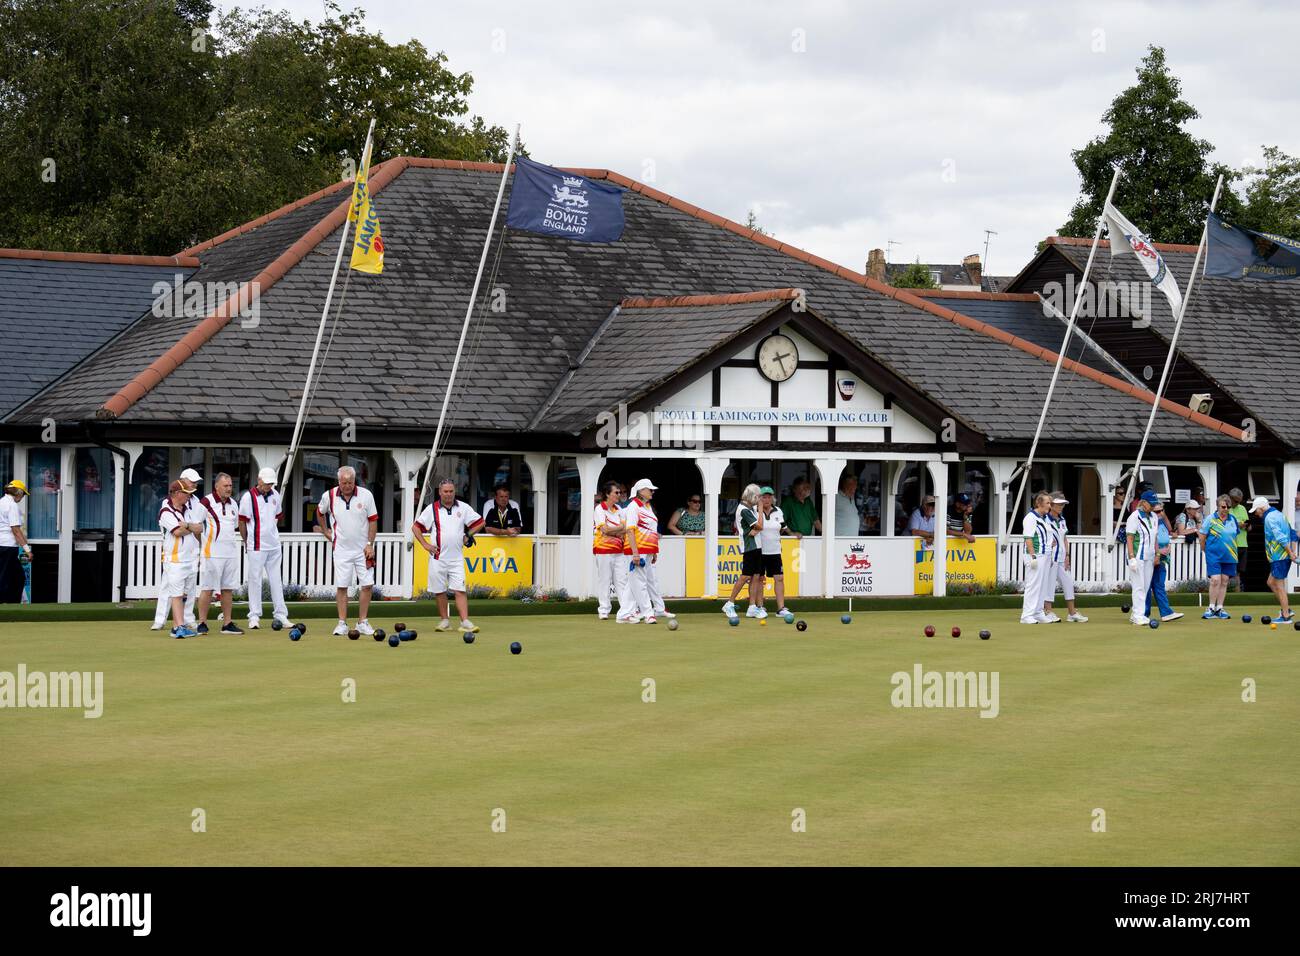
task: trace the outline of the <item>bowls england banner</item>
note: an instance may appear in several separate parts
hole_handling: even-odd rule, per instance
[[[588,242],[614,242],[621,238],[624,228],[623,189],[547,166],[521,157],[516,162],[507,215],[507,225],[511,228]]]

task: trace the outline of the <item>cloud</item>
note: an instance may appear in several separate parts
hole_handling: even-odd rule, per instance
[[[1296,106],[1289,74],[1300,9],[1255,3],[989,3],[953,9],[907,3],[660,2],[650,6],[579,2],[563,4],[427,5],[369,0],[367,22],[393,42],[413,37],[448,54],[450,68],[475,76],[471,110],[502,126],[520,123],[532,156],[545,163],[612,168],[741,222],[751,208],[768,232],[849,267],[861,270],[868,250],[895,239],[897,261],[953,262],[984,247],[984,229],[995,230],[989,262],[993,274],[1014,274],[1067,217],[1080,186],[1069,154],[1102,131],[1100,117],[1118,91],[1129,85],[1148,44],[1163,44],[1185,95],[1202,113],[1192,131],[1217,145],[1215,158],[1238,167],[1270,143],[1300,153],[1295,125],[1282,121]],[[320,3],[294,0],[286,5],[297,15],[319,19]]]

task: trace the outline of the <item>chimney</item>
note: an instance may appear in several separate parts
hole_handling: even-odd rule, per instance
[[[979,254],[972,254],[964,257],[962,263],[965,270],[975,286],[982,288],[982,268]]]
[[[881,282],[886,282],[886,264],[884,251],[880,249],[872,249],[869,253],[866,266],[866,273],[868,277]]]

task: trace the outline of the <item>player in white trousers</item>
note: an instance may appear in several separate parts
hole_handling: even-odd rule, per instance
[[[182,514],[186,523],[201,524],[198,512],[198,501],[193,497],[202,478],[192,467],[182,471],[178,479],[187,496]],[[198,596],[197,579],[197,558],[194,569],[195,581],[187,590],[184,603],[184,625],[192,628],[196,627],[197,621],[195,604]],[[171,601],[166,592],[166,588],[160,584],[152,630],[160,630],[164,628],[168,617],[171,613]],[[162,499],[159,508],[160,518],[164,509],[171,507],[169,496]]]
[[[656,566],[659,548],[658,520],[649,501],[657,487],[648,479],[639,479],[631,488],[632,500],[624,511],[629,530],[626,540],[625,555],[629,560],[628,583],[625,592],[628,598],[629,614],[637,615],[646,623],[655,624],[658,616],[673,618],[677,615],[666,610],[657,578]],[[637,623],[638,617],[628,617],[628,623]]]
[[[1034,497],[1033,509],[1026,514],[1022,522],[1022,533],[1024,541],[1024,561],[1025,573],[1024,594],[1020,624],[1050,623],[1044,614],[1042,596],[1045,590],[1044,581],[1053,570],[1049,552],[1052,539],[1051,526],[1046,518],[1051,506],[1052,496],[1046,492],[1039,492]]]
[[[1051,624],[1061,620],[1052,608],[1057,585],[1061,586],[1067,607],[1067,622],[1084,623],[1089,619],[1079,613],[1075,604],[1075,588],[1070,562],[1067,519],[1063,515],[1064,506],[1069,503],[1061,490],[1052,493],[1051,508],[1047,516],[1052,533],[1050,552],[1053,570],[1044,578],[1043,612]]]
[[[273,619],[283,626],[291,626],[284,597],[282,574],[282,549],[278,534],[278,523],[282,516],[282,503],[280,493],[276,490],[277,476],[274,468],[267,467],[260,470],[255,488],[244,491],[239,506],[240,533],[245,541],[248,573],[248,623],[250,629],[259,629],[262,612],[262,579],[267,579],[272,603]]]
[[[1138,498],[1138,506],[1130,514],[1126,522],[1126,551],[1131,589],[1131,623],[1141,626],[1150,624],[1145,614],[1146,598],[1152,579],[1156,549],[1155,517],[1151,512],[1160,499],[1151,491],[1146,491]]]
[[[607,620],[611,610],[611,593],[618,594],[619,610],[616,620],[623,620],[628,609],[624,601],[628,570],[624,550],[624,540],[628,530],[624,511],[619,507],[620,485],[615,481],[607,481],[602,489],[602,500],[593,509],[593,553],[596,569],[594,588],[598,599],[598,619]]]

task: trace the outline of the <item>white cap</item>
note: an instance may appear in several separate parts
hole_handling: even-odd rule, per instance
[[[630,496],[635,497],[641,489],[658,490],[657,486],[654,485],[650,479],[643,478],[634,483],[629,492]]]
[[[278,479],[276,469],[269,467],[264,467],[259,471],[258,476],[259,481],[272,486],[276,486]]]
[[[1198,510],[1203,509],[1201,503],[1194,498],[1190,498],[1184,505],[1184,510],[1191,509],[1196,509]]]
[[[194,484],[201,483],[203,480],[200,474],[193,468],[187,468],[180,473],[179,478]]]
[[[1252,501],[1248,509],[1251,514],[1261,509],[1270,507],[1270,502],[1265,496],[1257,496]]]
[[[1053,504],[1068,504],[1069,500],[1063,497],[1055,497],[1051,500]]]

